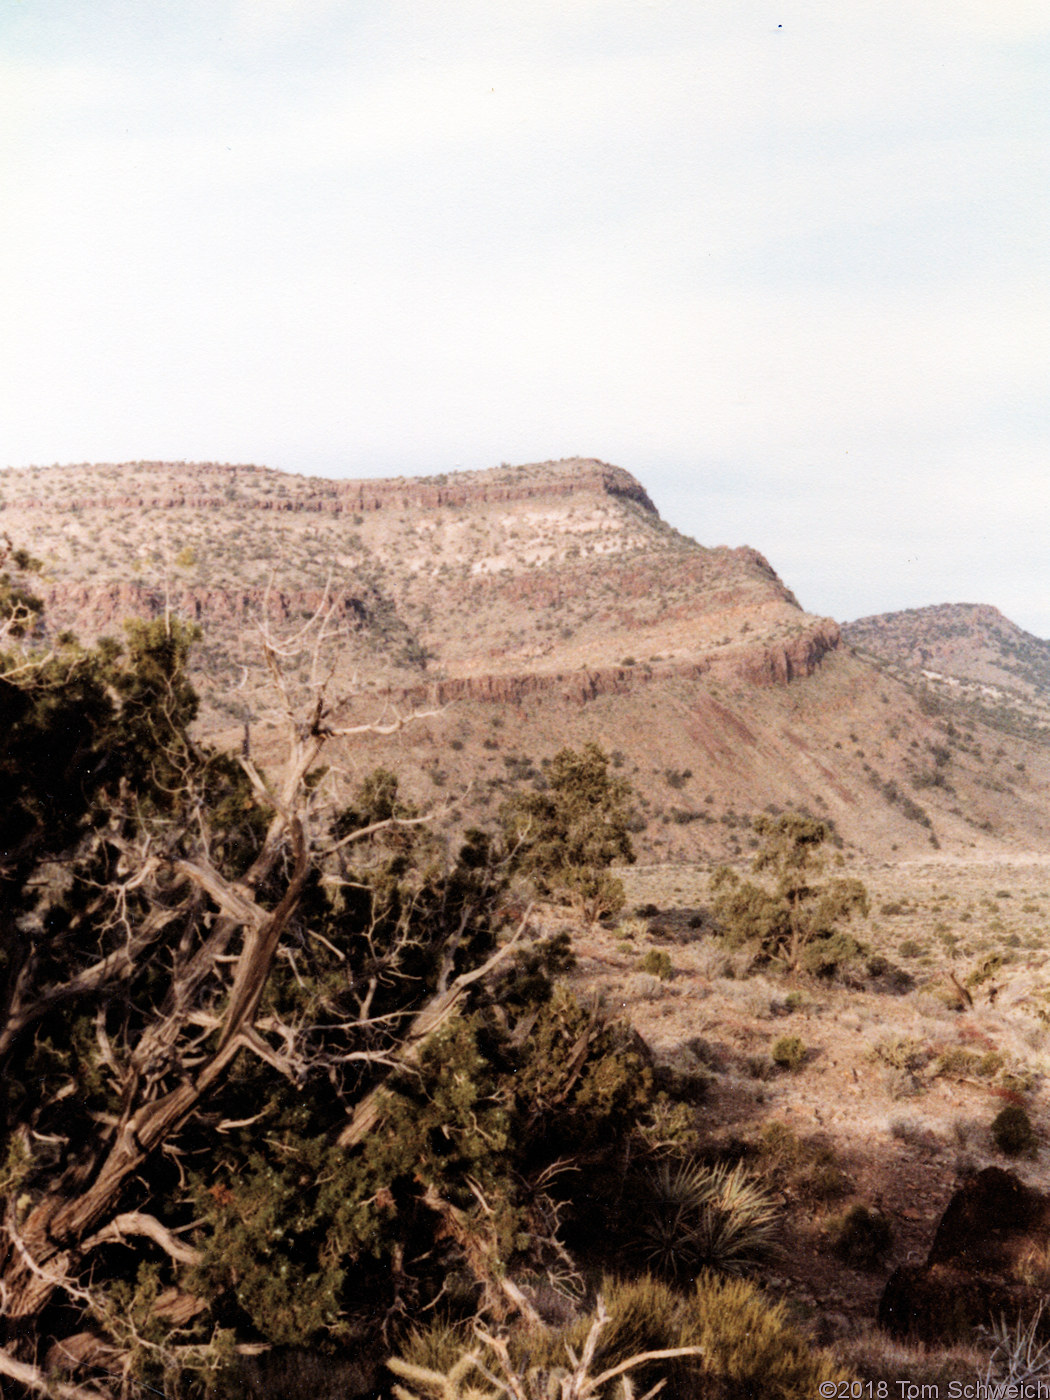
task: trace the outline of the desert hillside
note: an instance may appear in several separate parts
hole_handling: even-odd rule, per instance
[[[288,641],[320,610],[329,619],[323,655],[309,656],[292,642],[283,663],[287,683],[303,696],[320,673],[358,719],[420,707],[440,713],[392,738],[347,746],[342,767],[348,781],[380,759],[396,767],[409,794],[455,823],[491,819],[514,782],[541,781],[542,762],[564,744],[599,740],[636,789],[635,844],[645,858],[702,860],[746,853],[755,811],[799,806],[832,820],[845,847],[888,857],[907,851],[1029,849],[1050,839],[1050,754],[1037,727],[996,725],[988,707],[960,708],[961,687],[930,694],[920,644],[889,660],[864,623],[853,624],[844,648],[836,622],[805,613],[761,553],[750,547],[706,547],[662,522],[641,484],[625,471],[594,460],[572,460],[421,478],[358,481],[306,478],[252,466],[145,463],[8,470],[0,474],[0,529],[43,561],[35,586],[46,600],[51,631],[69,627],[86,637],[117,631],[124,616],[172,613],[202,626],[195,671],[206,731],[234,744],[248,727],[254,751],[266,758],[275,708],[259,640],[260,625]]]
[[[56,648],[58,684],[9,691],[7,772],[19,784],[0,853],[17,851],[55,781],[69,805],[92,799],[90,840],[113,845],[109,880],[95,848],[61,881],[69,830],[53,821],[31,878],[8,879],[22,923],[7,945],[23,957],[5,1031],[21,1067],[4,1078],[38,1148],[12,1174],[47,1258],[77,1134],[89,1173],[113,1128],[139,1203],[147,1199],[140,1128],[185,1110],[185,1159],[206,1164],[203,1189],[179,1166],[179,1234],[110,1193],[111,1224],[86,1236],[83,1250],[127,1249],[129,1232],[164,1252],[137,1273],[152,1322],[240,1326],[236,1392],[278,1400],[376,1395],[393,1347],[430,1366],[467,1335],[436,1316],[529,1318],[527,1341],[581,1323],[584,1296],[615,1258],[647,1329],[704,1287],[708,1267],[745,1275],[737,1314],[714,1292],[698,1315],[741,1318],[740,1331],[701,1351],[712,1374],[749,1362],[732,1387],[667,1392],[712,1400],[752,1393],[787,1356],[810,1368],[766,1388],[786,1400],[817,1392],[815,1366],[843,1366],[859,1386],[939,1387],[1005,1373],[1006,1355],[980,1329],[1004,1306],[1039,1323],[1050,1272],[1049,1068],[1050,766],[1042,644],[988,608],[936,608],[839,626],[808,613],[754,548],[704,547],[667,527],[634,477],[599,462],[575,460],[420,480],[319,482],[249,467],[140,464],[0,473],[0,522],[9,637]],[[499,843],[450,841],[471,825],[493,826],[513,792],[559,790],[557,751],[600,742],[616,777],[616,833],[629,827],[639,860],[622,867],[623,907],[598,919],[548,900]],[[104,717],[93,749],[80,736],[86,706],[52,708],[79,668],[64,630],[118,636],[123,619],[167,616],[200,626],[192,663],[202,708],[154,667],[144,725],[131,705]],[[116,1375],[118,1351],[81,1330],[41,1353],[48,1369]],[[791,810],[827,820],[788,848],[755,816]],[[239,1049],[259,1062],[218,1089],[208,1115],[189,1113]],[[358,786],[381,763],[424,816],[406,821],[388,781]],[[765,891],[738,884],[765,832]],[[8,1260],[30,1318],[40,1275]],[[536,848],[569,850],[578,808]],[[523,1140],[552,1154],[492,1167]],[[376,1296],[412,1329],[380,1333]],[[254,761],[212,763],[201,739]],[[323,1286],[329,1312],[290,1307]],[[632,1111],[642,1126],[621,1140],[610,1126]],[[47,602],[37,636],[28,591]],[[758,1349],[761,1316],[782,1328]],[[519,1222],[505,1247],[491,1220]],[[155,1179],[170,1193],[176,1169],[162,1163]],[[318,1269],[317,1239],[340,1267]],[[256,827],[247,782],[265,799]],[[118,662],[103,682],[123,696]]]
[[[572,460],[418,479],[337,481],[295,476],[250,466],[135,464],[9,471],[0,478],[0,521],[11,536],[29,537],[47,565],[47,597],[56,620],[93,634],[129,611],[157,614],[167,604],[206,624],[210,639],[238,629],[260,612],[284,620],[309,615],[327,589],[373,679],[458,678],[620,666],[629,651],[640,662],[732,657],[746,647],[746,665],[788,674],[837,641],[837,629],[805,614],[765,560],[752,549],[704,548],[664,524],[640,484],[626,472],[596,461]],[[769,658],[752,659],[756,640],[771,649]]]
[[[988,605],[947,604],[866,617],[845,625],[842,635],[860,652],[920,683],[931,693],[948,699],[956,709],[968,711],[996,728],[1046,739],[1050,734],[1050,643],[1022,629]]]

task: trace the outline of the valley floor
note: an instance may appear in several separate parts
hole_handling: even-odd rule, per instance
[[[898,864],[850,862],[847,870],[864,881],[871,896],[871,915],[853,930],[868,952],[845,977],[828,982],[750,966],[750,955],[728,949],[704,927],[711,872],[690,866],[642,866],[623,871],[628,906],[615,926],[576,932],[576,982],[628,1018],[651,1050],[655,1063],[697,1084],[697,1125],[703,1150],[747,1156],[787,1206],[785,1248],[765,1284],[783,1295],[816,1336],[872,1376],[883,1374],[896,1350],[872,1331],[882,1288],[896,1264],[923,1262],[946,1204],[965,1176],[988,1165],[1007,1166],[1040,1191],[1050,1191],[1050,1117],[1042,1090],[1050,1069],[1050,855],[1037,854],[1009,861],[909,860]],[[893,1244],[877,1268],[857,1269],[837,1258],[830,1245],[838,1219],[855,1202],[881,1211],[892,1227]],[[1012,1160],[998,1150],[990,1130],[994,1117],[1009,1102],[1024,1104],[1038,1137],[1036,1151]],[[796,1037],[806,1049],[803,1064],[791,1070],[773,1062],[776,1042]],[[926,1375],[931,1362],[912,1359],[911,1372]]]

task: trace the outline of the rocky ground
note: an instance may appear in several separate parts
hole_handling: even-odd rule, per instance
[[[1041,1192],[1050,1191],[1050,1112],[1044,1091],[1050,1069],[1050,856],[1011,861],[921,860],[850,864],[871,891],[871,914],[854,931],[886,965],[863,963],[844,977],[827,982],[751,967],[748,953],[727,950],[707,924],[710,871],[693,867],[646,866],[625,871],[629,906],[614,927],[576,930],[577,984],[629,1018],[655,1059],[701,1086],[695,1121],[704,1151],[742,1155],[778,1194],[785,1208],[784,1250],[765,1281],[813,1331],[871,1378],[972,1376],[976,1353],[965,1348],[895,1344],[874,1326],[880,1298],[893,1268],[925,1261],[938,1223],[955,1190],[987,1166],[1006,1167]],[[877,1209],[890,1224],[893,1243],[873,1267],[853,1267],[834,1253],[836,1227],[851,1204]],[[1036,1146],[1018,1158],[1006,1157],[992,1138],[991,1123],[1007,1102],[1023,1104],[1036,1131]],[[776,1065],[774,1047],[789,1036],[801,1040],[806,1057],[795,1070]],[[653,973],[653,953],[668,955],[669,968]]]

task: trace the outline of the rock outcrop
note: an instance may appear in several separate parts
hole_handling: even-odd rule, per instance
[[[800,806],[832,819],[843,840],[888,855],[915,842],[968,851],[977,841],[1050,842],[1050,754],[1019,744],[999,761],[999,740],[951,743],[937,708],[920,711],[907,685],[840,646],[837,623],[806,612],[764,556],[751,546],[702,545],[662,522],[643,486],[627,472],[599,461],[575,458],[526,466],[366,481],[308,478],[254,466],[152,463],[0,470],[0,530],[43,562],[29,586],[45,599],[47,632],[119,636],[123,618],[176,615],[202,627],[193,662],[204,733],[239,743],[247,722],[259,747],[276,711],[258,624],[280,642],[297,704],[318,674],[327,678],[329,696],[363,723],[418,707],[440,713],[399,736],[391,750],[359,737],[344,772],[374,761],[396,767],[413,799],[426,808],[436,786],[465,793],[464,820],[491,820],[513,775],[567,745],[596,741],[617,758],[638,795],[636,846],[653,859],[744,857],[750,812]],[[302,649],[304,624],[319,611],[326,617],[323,646],[312,656]],[[981,753],[998,754],[990,781]]]
[[[384,510],[429,510],[524,502],[541,498],[559,499],[597,493],[633,502],[655,516],[656,509],[641,484],[624,469],[590,459],[568,459],[527,468],[503,468],[492,471],[450,473],[434,477],[351,480],[292,477],[300,489],[279,494],[244,489],[246,484],[285,476],[260,467],[199,464],[131,463],[78,469],[86,474],[104,472],[103,488],[92,494],[68,494],[61,503],[70,512],[164,511],[178,509],[205,511],[228,509],[234,500],[241,509],[280,513],[356,514]],[[145,476],[146,490],[132,493],[106,490],[116,472]],[[18,505],[28,510],[53,509],[56,501],[50,495],[19,492]],[[152,472],[164,489],[148,491]],[[175,472],[177,484],[167,479]]]
[[[1047,1293],[1047,1260],[1050,1256],[1050,1199],[1022,1183],[1014,1174],[992,1166],[977,1174],[952,1197],[939,1223],[927,1260],[922,1266],[901,1266],[891,1275],[880,1302],[878,1324],[897,1338],[939,1344],[969,1336],[976,1327],[988,1326],[1002,1315],[1008,1320],[1032,1314]]]

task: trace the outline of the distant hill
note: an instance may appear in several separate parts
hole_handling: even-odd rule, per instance
[[[864,654],[875,657],[901,671],[918,673],[931,691],[999,728],[1038,738],[1050,738],[1050,643],[1021,629],[991,605],[946,604],[861,618],[842,627],[845,640]]]
[[[378,760],[398,769],[409,794],[425,808],[459,797],[447,819],[455,825],[492,819],[513,782],[543,783],[542,762],[564,745],[599,740],[637,792],[636,843],[643,859],[719,859],[748,851],[752,813],[797,806],[831,819],[844,843],[874,854],[1027,848],[1050,841],[1050,751],[1035,730],[988,728],[988,712],[947,712],[930,698],[920,668],[877,652],[877,628],[852,633],[844,648],[836,622],[806,613],[763,555],[751,547],[702,546],[662,522],[642,485],[627,472],[598,460],[577,459],[417,478],[353,481],[301,477],[251,465],[136,463],[0,471],[0,530],[44,561],[34,588],[46,598],[50,629],[72,628],[86,637],[119,632],[123,617],[176,614],[201,624],[195,679],[203,699],[201,728],[227,744],[241,743],[247,725],[253,754],[276,763],[276,701],[258,641],[261,626],[287,642],[320,610],[327,618],[327,641],[318,656],[288,655],[283,665],[293,701],[308,691],[312,675],[330,674],[330,692],[348,696],[342,713],[361,721],[424,704],[440,714],[393,737],[344,743],[330,776],[341,792]],[[1011,691],[1009,704],[1031,711],[1036,701]],[[1002,644],[999,665],[1019,657]]]
[[[837,625],[806,615],[763,557],[751,549],[705,548],[664,524],[641,485],[625,471],[593,460],[573,460],[419,478],[356,481],[304,478],[257,467],[142,463],[0,473],[0,525],[13,535],[30,535],[48,564],[48,600],[57,621],[94,634],[128,611],[157,614],[168,606],[206,622],[213,641],[264,608],[276,618],[300,617],[315,608],[327,584],[347,627],[350,652],[377,683],[519,674],[537,675],[659,661],[796,674],[838,642]]]
[[[1023,630],[990,605],[946,604],[865,617],[845,625],[842,632],[850,643],[885,659],[974,681],[1024,692],[1033,698],[1050,697],[1050,643]]]

